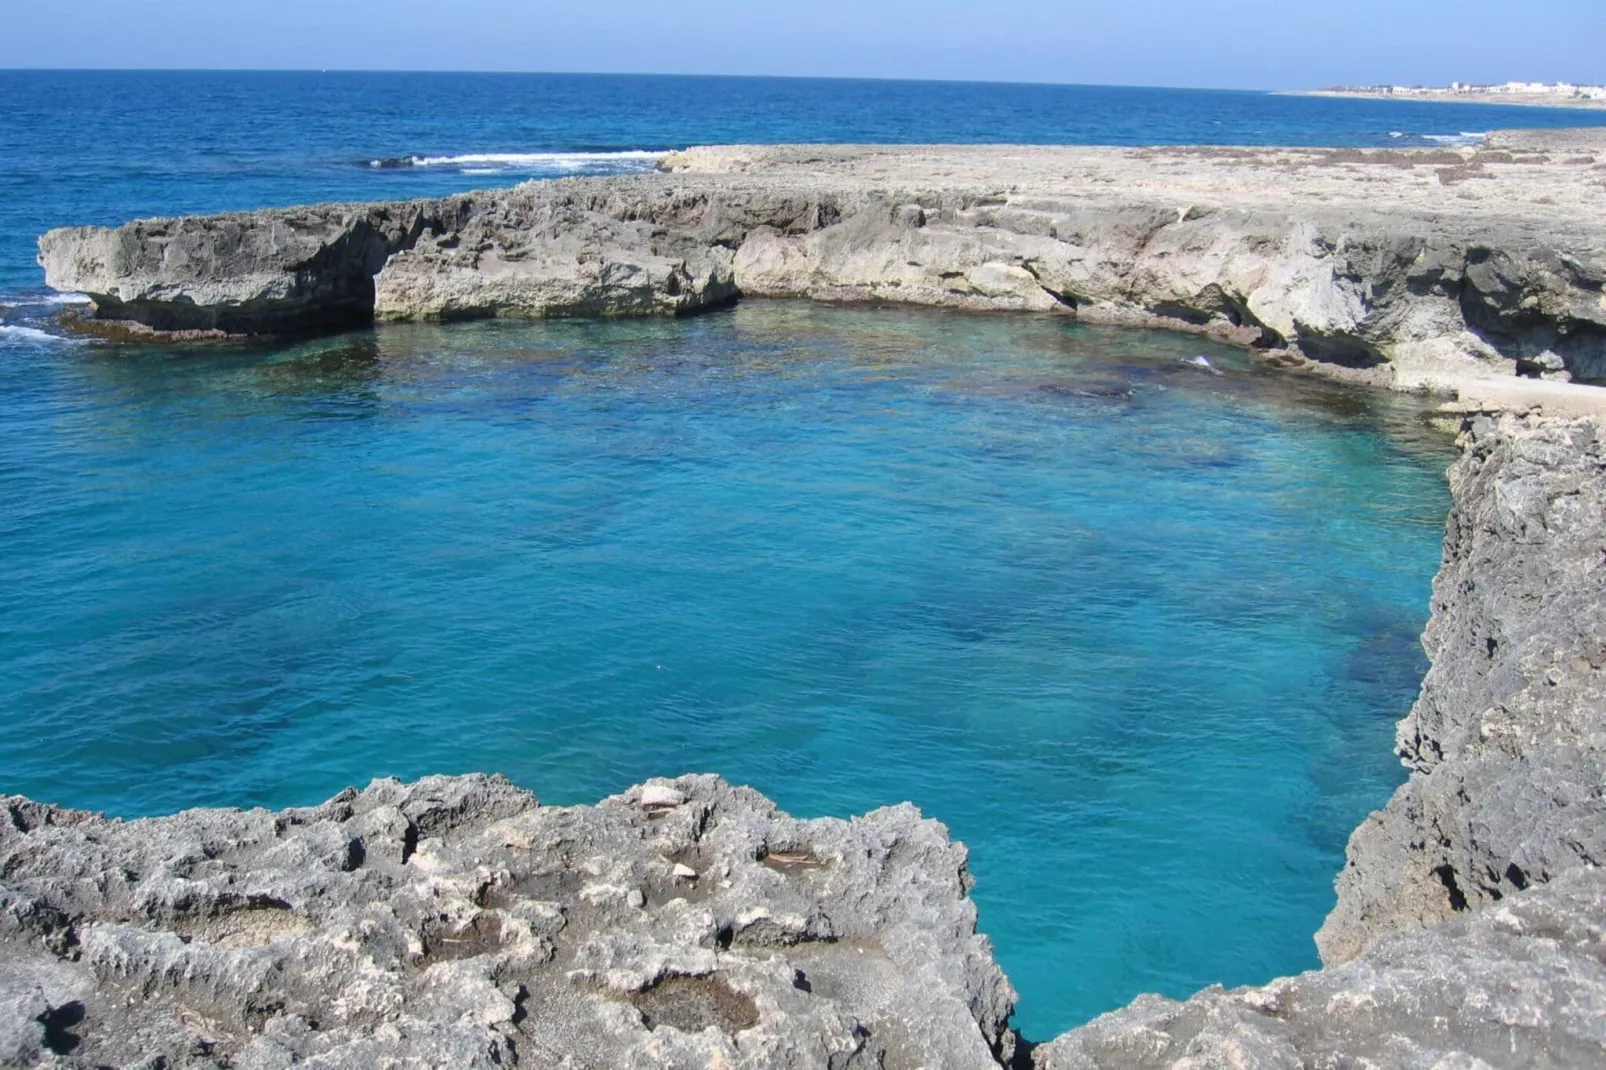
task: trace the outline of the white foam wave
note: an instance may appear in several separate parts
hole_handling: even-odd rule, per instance
[[[55,293],[44,296],[42,303],[47,305],[64,306],[84,305],[92,303],[92,298],[85,294],[79,293]]]
[[[18,325],[8,325],[0,324],[0,341],[31,342],[62,343],[68,340],[59,336],[34,328]]]
[[[391,160],[374,160],[369,163],[373,167],[410,166],[420,168],[457,168],[468,174],[496,173],[515,170],[571,172],[618,167],[646,169],[666,154],[661,151],[637,150],[606,152],[475,153],[446,156],[414,156]]]
[[[1437,144],[1461,146],[1474,146],[1482,144],[1491,132],[1460,132],[1456,134],[1430,134],[1422,135],[1423,140]]]

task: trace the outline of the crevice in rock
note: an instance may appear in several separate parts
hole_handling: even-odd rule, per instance
[[[1312,359],[1355,369],[1375,368],[1387,363],[1388,358],[1373,344],[1352,335],[1341,334],[1327,335],[1300,331],[1297,336],[1297,344],[1300,351]]]
[[[1149,313],[1159,318],[1175,319],[1194,326],[1204,326],[1209,324],[1214,317],[1211,312],[1182,302],[1166,300],[1153,303],[1148,306]]]
[[[425,948],[414,964],[422,968],[439,962],[469,959],[500,952],[507,942],[501,915],[495,912],[485,912],[477,915],[465,925],[454,927],[443,918],[431,918],[424,925],[420,934]]]
[[[819,857],[810,847],[779,849],[763,848],[758,859],[764,866],[782,873],[798,873],[827,867],[829,862]]]
[[[44,1028],[44,1045],[53,1055],[68,1056],[80,1046],[82,1039],[70,1031],[82,1023],[86,1016],[86,1006],[80,1001],[73,1001],[48,1010],[36,1019]]]
[[[1033,278],[1044,292],[1061,306],[1075,312],[1084,301],[1075,294],[1068,291],[1057,290],[1044,282],[1041,276],[1038,264],[1030,260],[1023,260],[1021,265]]]
[[[1468,910],[1468,901],[1458,882],[1454,869],[1450,864],[1446,863],[1433,868],[1433,874],[1441,883],[1445,890],[1450,908],[1454,912],[1459,913]]]

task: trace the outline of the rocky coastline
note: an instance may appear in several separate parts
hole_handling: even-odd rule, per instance
[[[495,776],[378,782],[311,808],[279,812],[208,810],[125,823],[15,797],[0,799],[0,1065],[76,1067],[1035,1067],[1039,1070],[1566,1067],[1606,1066],[1606,472],[1606,418],[1536,411],[1518,400],[1467,406],[1426,646],[1432,666],[1397,738],[1408,781],[1352,835],[1333,911],[1317,936],[1324,969],[1241,990],[1208,989],[1183,1002],[1148,996],[1057,1038],[1018,1038],[1009,1025],[1015,996],[977,929],[963,847],[907,804],[849,820],[793,820],[755,793],[703,775],[653,781],[591,807],[551,807]],[[1535,387],[1596,393],[1555,380],[1606,381],[1606,172],[1571,133],[1519,136],[1443,155],[1322,151],[729,148],[670,157],[661,176],[549,183],[423,203],[308,208],[51,232],[40,243],[51,285],[94,295],[97,317],[158,332],[269,333],[335,329],[386,318],[685,314],[748,295],[1062,312],[1107,321],[1166,324],[1235,339],[1280,364],[1413,390],[1550,376]]]
[[[1470,379],[1523,376],[1606,382],[1606,132],[1504,132],[1477,146],[1423,150],[1166,148],[1132,149],[1019,146],[726,146],[669,154],[657,174],[543,182],[434,200],[366,205],[329,205],[57,230],[40,238],[39,259],[51,287],[92,295],[94,321],[189,337],[333,331],[383,320],[690,314],[744,297],[777,296],[1071,314],[1085,319],[1197,331],[1252,347],[1270,363],[1406,389],[1453,389]]]
[[[1363,1067],[1590,1067],[1606,1062],[1606,560],[1606,424],[1593,418],[1482,413],[1468,418],[1426,645],[1433,665],[1398,737],[1412,773],[1387,806],[1354,832],[1333,911],[1318,937],[1326,968],[1246,990],[1209,989],[1182,1003],[1152,996],[1036,1047],[1010,1030],[1014,994],[977,930],[963,848],[907,804],[851,820],[792,820],[754,792],[703,775],[650,783],[591,807],[541,807],[533,795],[493,776],[379,782],[312,808],[279,812],[207,810],[127,823],[11,797],[0,801],[0,1065],[82,1067],[1035,1067],[1039,1070]]]

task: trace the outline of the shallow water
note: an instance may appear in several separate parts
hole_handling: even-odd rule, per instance
[[[1239,353],[1180,336],[1079,326],[1065,319],[754,303],[690,321],[399,326],[286,349],[238,346],[180,352],[0,342],[0,790],[133,816],[205,804],[306,804],[376,776],[500,769],[551,803],[590,802],[648,776],[708,770],[757,787],[794,814],[848,814],[911,798],[970,845],[982,924],[1022,996],[1020,1026],[1040,1039],[1151,989],[1182,997],[1208,982],[1251,983],[1317,964],[1310,937],[1329,907],[1346,833],[1402,779],[1389,744],[1424,668],[1418,642],[1441,538],[1449,446],[1402,403],[1252,368]],[[1203,353],[1222,374],[1182,362]]]

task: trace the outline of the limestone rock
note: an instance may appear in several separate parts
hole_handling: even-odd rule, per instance
[[[1343,966],[1278,980],[1262,988],[1210,989],[1183,1003],[1147,996],[1035,1050],[1037,1070],[1303,1070],[1314,1067],[1371,1067],[1410,1070],[1499,1067],[1587,1068],[1606,1065],[1606,966],[1600,953],[1606,932],[1606,873],[1576,870],[1554,882],[1517,895],[1478,914],[1466,914],[1433,929],[1391,935]]]
[[[40,239],[40,259],[52,287],[92,294],[98,316],[170,331],[281,332],[333,329],[378,319],[689,314],[746,295],[921,304],[980,310],[1057,311],[1099,321],[1173,327],[1301,356],[1300,368],[1417,390],[1464,373],[1513,372],[1606,382],[1606,216],[1589,170],[1521,150],[1358,153],[1354,150],[1101,149],[1007,146],[742,146],[693,150],[666,157],[662,174],[530,183],[516,188],[406,204],[314,207],[53,231]],[[1488,177],[1448,202],[1431,166],[1447,157]]]
[[[1326,962],[1344,962],[1382,932],[1435,922],[1489,904],[1581,865],[1606,865],[1606,571],[1602,532],[1606,532],[1606,438],[1599,420],[1480,415],[1469,420],[1462,457],[1450,471],[1454,502],[1425,639],[1431,662],[1419,699],[1398,729],[1400,754],[1415,771],[1386,807],[1354,832],[1339,886],[1339,904],[1317,938]]]
[[[962,847],[907,805],[851,820],[792,820],[755,793],[704,776],[653,785],[681,802],[643,810],[638,791],[590,807],[548,808],[501,778],[474,776],[376,783],[307,810],[202,811],[127,823],[11,798],[0,803],[0,1058],[8,1066],[331,1067],[871,1067],[992,1068],[1011,1053],[1013,993],[976,930]]]

